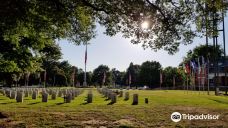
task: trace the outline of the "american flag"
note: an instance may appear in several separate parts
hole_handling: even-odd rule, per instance
[[[129,72],[129,86],[131,83],[131,74]]]

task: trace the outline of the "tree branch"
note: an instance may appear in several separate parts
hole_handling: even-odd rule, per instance
[[[83,4],[86,6],[90,7],[96,11],[102,11],[106,13],[106,14],[110,14],[108,11],[102,8],[97,7],[94,5],[85,0],[82,0]]]
[[[164,19],[166,18],[165,14],[162,12],[161,8],[160,8],[154,4],[152,3],[148,0],[145,1],[148,1],[146,2],[150,4],[149,5],[153,7],[155,10],[159,11],[161,15],[162,15]]]

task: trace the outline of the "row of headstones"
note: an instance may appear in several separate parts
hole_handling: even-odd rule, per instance
[[[6,90],[1,90],[0,93],[1,93],[5,96],[11,99],[16,99],[17,102],[23,102],[24,97],[28,97],[29,93],[29,91],[22,89],[4,89]],[[36,99],[36,98],[38,91],[37,89],[33,89],[31,93],[32,93],[32,99]]]
[[[116,103],[117,101],[117,95],[119,95],[119,97],[123,97],[123,91],[121,90],[122,91],[116,90],[114,91],[107,88],[98,88],[98,92],[105,96],[108,100],[111,100],[111,103]],[[138,104],[138,94],[133,94],[133,103],[131,104],[136,105]],[[125,92],[124,99],[125,101],[129,100],[129,92]]]
[[[51,95],[51,99],[54,100],[56,100],[57,96],[59,97],[63,97],[64,101],[64,103],[71,103],[72,99],[73,100],[82,93],[82,90],[76,89],[66,89],[68,90],[52,91],[54,90],[50,91],[52,90],[46,91],[42,91],[42,102],[48,102],[48,96]]]
[[[65,104],[66,103],[70,103],[71,101],[72,100],[80,94],[82,93],[82,91],[77,89],[65,89],[61,90],[51,89],[28,89],[20,88],[18,89],[10,89],[0,90],[0,94],[1,93],[7,97],[9,97],[11,99],[16,99],[17,102],[23,102],[24,97],[28,97],[30,93],[31,95],[32,93],[32,99],[37,99],[39,92],[41,92],[42,98],[42,102],[47,102],[48,100],[48,95],[51,95],[51,99],[54,100],[56,99],[58,93],[58,97],[62,97],[63,96]]]

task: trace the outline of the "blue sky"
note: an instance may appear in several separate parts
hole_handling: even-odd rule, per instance
[[[154,60],[160,62],[163,68],[170,66],[178,66],[181,61],[186,54],[186,52],[201,44],[205,43],[205,38],[199,39],[195,39],[193,44],[187,45],[181,45],[178,52],[173,55],[169,55],[166,51],[162,50],[155,52],[149,49],[144,50],[140,45],[135,45],[130,43],[130,39],[126,39],[121,36],[121,34],[117,34],[116,36],[110,37],[103,34],[104,28],[98,25],[97,30],[97,34],[96,38],[91,40],[88,46],[87,59],[87,71],[93,71],[97,67],[102,64],[109,66],[110,69],[115,68],[121,71],[125,71],[131,62],[135,64],[141,64],[146,61],[149,60],[149,61]],[[82,45],[78,46],[65,40],[58,41],[61,48],[63,55],[61,60],[68,60],[69,63],[80,68],[84,68],[85,46]],[[225,18],[225,25],[227,22],[228,18]],[[226,25],[226,31],[228,34],[228,28]],[[226,37],[226,41],[228,41],[228,38]],[[226,45],[226,50],[227,49],[228,45]]]

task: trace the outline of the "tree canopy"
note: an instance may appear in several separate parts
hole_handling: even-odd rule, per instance
[[[215,12],[217,16],[220,19],[223,12],[225,13],[227,8],[227,3],[223,3],[219,0],[178,0],[174,1],[164,0],[132,0],[128,1],[120,0],[50,0],[43,1],[35,0],[7,0],[0,2],[0,71],[4,77],[8,75],[14,79],[18,79],[22,76],[28,76],[32,73],[44,71],[44,61],[56,62],[61,56],[60,47],[56,45],[56,41],[62,39],[66,39],[77,45],[88,43],[91,39],[95,37],[96,33],[95,29],[97,23],[106,28],[105,34],[112,36],[119,32],[121,32],[125,38],[131,38],[131,43],[136,44],[140,44],[145,48],[150,48],[153,50],[166,49],[170,54],[174,54],[177,51],[180,44],[191,44],[195,36],[200,36],[200,34],[205,33],[206,25],[210,30],[211,24],[204,22],[213,18]],[[141,24],[145,22],[148,24],[147,28],[142,28]],[[214,36],[216,33],[209,34],[209,37]],[[69,78],[69,73],[65,76]],[[221,20],[218,20],[217,26]]]
[[[192,50],[189,50],[187,53],[186,58],[185,56],[182,63],[185,62],[192,60],[194,60],[201,56],[205,57],[203,58],[208,58],[210,61],[214,59],[214,57],[219,58],[221,58],[223,51],[221,47],[220,46],[219,44],[217,47],[215,47],[212,45],[201,45],[196,47]]]
[[[210,11],[216,11],[216,13],[222,13],[224,8],[227,8],[227,3],[223,4],[218,0],[213,1],[203,0],[182,0],[172,1],[150,0],[132,0],[128,1],[118,0],[113,1],[111,0],[76,0],[49,0],[45,1],[29,0],[24,0],[14,1],[11,0],[7,1],[2,1],[0,11],[0,22],[1,34],[5,40],[12,42],[16,44],[25,37],[36,37],[36,41],[32,43],[42,47],[42,40],[67,38],[77,44],[88,42],[92,38],[95,36],[95,23],[97,22],[106,27],[106,34],[111,36],[116,34],[118,32],[122,32],[124,37],[128,38],[132,38],[131,42],[135,44],[141,43],[144,48],[150,48],[154,50],[163,49],[167,50],[170,53],[174,53],[177,51],[180,44],[187,44],[191,43],[197,32],[202,32],[205,28],[205,24],[200,24],[207,12],[210,18]],[[142,29],[141,24],[146,20],[149,24],[148,29]]]

